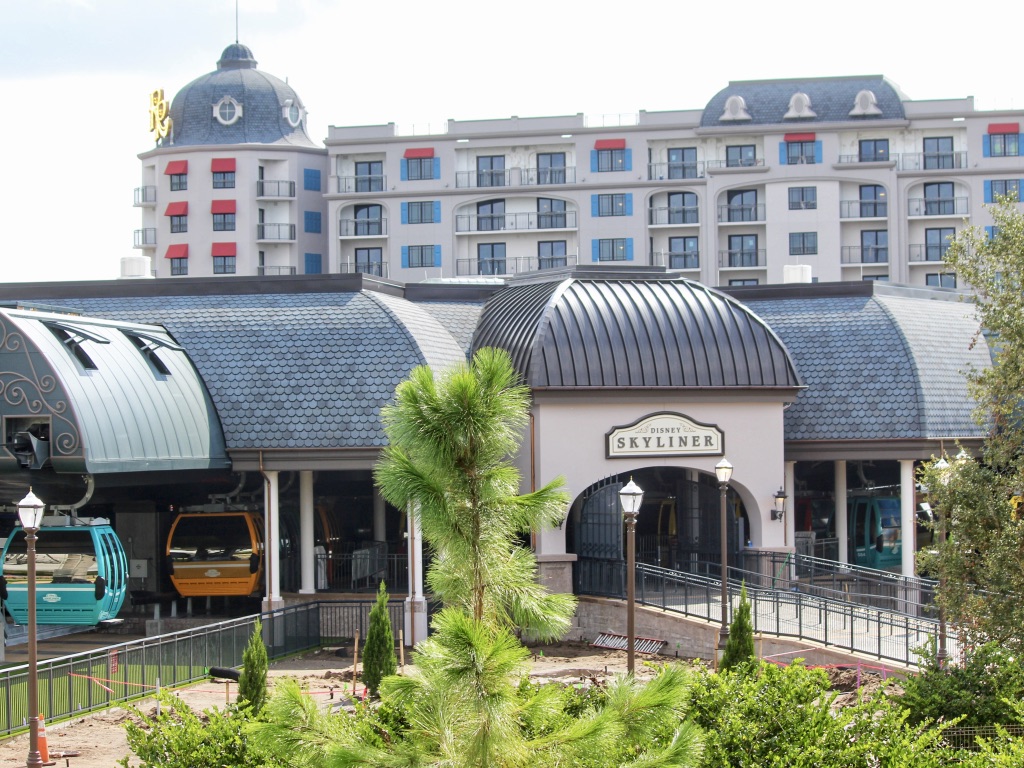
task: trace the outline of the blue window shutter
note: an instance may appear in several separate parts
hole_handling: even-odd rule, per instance
[[[408,163],[406,158],[402,158],[400,162],[400,180],[404,181],[408,180]]]
[[[305,274],[322,274],[322,255],[317,253],[304,253],[305,265]]]
[[[401,224],[408,224],[408,202],[401,202]]]
[[[625,243],[626,259],[628,261],[633,261],[634,257],[633,238],[627,238]]]
[[[308,191],[321,191],[321,173],[319,169],[304,169],[304,189]]]
[[[441,246],[442,245],[438,244],[434,246],[434,266],[440,268],[442,265]]]
[[[439,223],[441,220],[441,205],[440,201],[433,201],[433,214],[432,221],[435,223]]]
[[[780,165],[786,165],[788,161],[787,145],[786,142],[780,142],[779,147],[779,161]]]
[[[815,155],[815,163],[820,164],[823,162],[822,142],[819,140],[815,141],[815,145],[814,149]]]
[[[433,157],[433,172],[432,179],[441,179],[440,162],[440,157]]]
[[[309,233],[321,233],[321,216],[320,212],[312,211],[304,211],[304,232]]]
[[[983,182],[984,192],[984,203],[993,203],[992,188],[992,183],[990,180],[986,180]]]
[[[624,151],[625,171],[632,171],[632,149],[627,147]]]
[[[592,262],[600,262],[600,241],[597,239],[592,239]]]
[[[401,268],[409,268],[409,261],[408,246],[401,246]]]
[[[983,151],[983,157],[991,157],[991,146],[990,135],[986,133],[983,136],[983,143],[982,147]]]
[[[633,216],[633,194],[628,192],[625,196],[625,216]]]
[[[600,215],[599,204],[599,196],[596,194],[591,194],[591,213],[592,217],[597,217]]]
[[[994,226],[985,226],[986,237],[990,240],[994,238]]]
[[[591,172],[598,172],[599,167],[598,160],[598,151],[595,149],[591,151]]]

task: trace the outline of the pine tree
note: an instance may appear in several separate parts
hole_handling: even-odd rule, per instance
[[[755,660],[755,649],[750,604],[747,598],[745,583],[741,588],[740,602],[735,616],[731,625],[720,669],[724,672]]]
[[[267,684],[268,654],[262,639],[262,622],[258,617],[254,624],[253,631],[243,654],[243,662],[239,681],[237,703],[242,704],[248,703],[255,714],[261,711],[267,698]]]
[[[372,695],[377,696],[381,681],[386,677],[396,673],[397,665],[394,648],[394,638],[387,606],[389,597],[384,582],[380,582],[376,603],[370,612],[368,629],[364,650],[363,680]]]

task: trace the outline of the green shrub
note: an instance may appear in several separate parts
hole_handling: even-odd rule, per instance
[[[255,713],[259,713],[264,706],[267,696],[267,681],[268,659],[267,651],[262,639],[262,626],[261,619],[257,618],[254,625],[252,634],[243,653],[243,662],[239,681],[237,702],[241,705],[248,704]]]
[[[745,583],[741,588],[740,602],[736,614],[730,627],[729,633],[720,668],[723,672],[752,662],[756,659],[750,604],[747,598]]]
[[[363,680],[372,695],[377,696],[382,679],[397,672],[397,661],[395,655],[395,643],[387,607],[388,597],[384,582],[380,582],[376,603],[370,611],[369,624],[364,651]]]

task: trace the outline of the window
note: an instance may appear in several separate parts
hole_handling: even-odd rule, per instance
[[[731,286],[755,286],[759,284],[758,279],[754,278],[741,278],[737,279],[730,279],[728,284]]]
[[[434,267],[434,261],[435,245],[416,245],[414,246],[408,246],[408,267]]]
[[[726,163],[727,167],[741,167],[754,166],[756,163],[756,147],[753,145],[737,145],[726,147]]]
[[[925,230],[925,261],[943,261],[950,244],[949,239],[955,235],[955,228],[949,227],[931,228]]]
[[[359,205],[354,208],[355,228],[355,235],[360,236],[378,236],[382,234],[382,207],[379,205]]]
[[[383,191],[383,185],[384,181],[383,172],[383,165],[382,161],[357,161],[355,164],[355,192],[370,192]]]
[[[383,266],[382,255],[382,248],[355,248],[355,271],[382,277]]]
[[[541,270],[567,266],[567,243],[563,240],[557,241],[540,241],[538,244],[538,268]]]
[[[170,274],[173,276],[183,276],[188,274],[188,258],[170,258],[168,260],[170,264]]]
[[[626,163],[626,149],[600,149],[596,150],[597,156],[597,166],[596,170],[599,172],[608,172],[628,170]]]
[[[483,187],[506,186],[505,169],[505,158],[502,154],[501,156],[480,156],[476,158],[477,172],[477,187]]]
[[[668,268],[673,269],[699,269],[699,259],[698,238],[694,235],[684,237],[669,237],[669,259]]]
[[[187,215],[172,215],[170,218],[170,231],[173,233],[183,233],[187,232]]]
[[[728,267],[758,267],[758,235],[730,235],[728,242]]]
[[[494,231],[503,230],[505,226],[505,200],[491,200],[482,202],[477,204],[477,231]]]
[[[439,203],[434,201],[424,201],[422,202],[411,202],[406,205],[406,219],[404,223],[412,224],[429,223],[434,223],[439,220]],[[438,215],[435,217],[435,208]]]
[[[537,198],[538,216],[538,229],[558,228],[562,228],[566,227],[566,204],[564,200],[551,199],[547,198]]]
[[[187,173],[180,174],[174,174],[170,175],[170,191],[183,191],[187,190]]]
[[[235,188],[235,172],[232,171],[228,172],[213,172],[213,188],[218,189]]]
[[[818,250],[817,243],[817,232],[800,232],[798,233],[790,233],[789,238],[789,251],[790,255],[808,255],[817,254]]]
[[[623,194],[602,194],[597,196],[597,216],[601,217],[616,216],[623,216],[628,215],[626,204],[627,195]]]
[[[786,163],[790,165],[797,164],[814,164],[816,161],[816,142],[812,140],[810,141],[786,141]]]
[[[1019,180],[1014,179],[1010,180],[994,180],[990,181],[992,194],[985,196],[989,198],[986,202],[993,202],[1002,196],[1008,197],[1019,201]]]
[[[954,169],[953,137],[933,137],[924,139],[924,169]]]
[[[306,168],[304,171],[303,178],[304,190],[309,191],[319,192],[322,190],[321,183],[321,173],[319,169],[314,169]]]
[[[727,193],[727,221],[732,222],[745,222],[758,220],[757,213],[757,190],[733,190]]]
[[[865,230],[860,232],[861,242],[861,263],[888,263],[888,234],[887,230]]]
[[[434,174],[435,158],[431,157],[423,158],[404,158],[402,162],[406,169],[406,180],[426,180],[435,178]]]
[[[214,105],[214,115],[221,124],[227,126],[231,125],[238,121],[242,116],[242,105],[230,96],[224,96],[218,103]]]
[[[668,194],[668,224],[698,224],[698,207],[697,194],[690,192],[681,192]]]
[[[562,184],[566,183],[566,155],[563,151],[556,153],[538,153],[537,158],[538,179],[537,184]]]
[[[812,209],[816,209],[817,205],[816,200],[816,187],[793,187],[789,188],[789,210]]]
[[[670,148],[668,151],[668,179],[675,179],[698,178],[697,165],[697,152],[696,148]]]
[[[232,213],[224,213],[220,214],[213,214],[213,231],[235,231],[236,227],[236,214]]]
[[[859,189],[860,211],[859,213],[860,217],[887,217],[887,210],[886,193],[884,189],[881,185],[861,185]]]
[[[320,211],[304,211],[304,232],[309,233],[322,233],[322,217]]]
[[[501,275],[506,273],[506,243],[481,243],[477,245],[478,255],[478,275]]]
[[[951,273],[930,273],[926,275],[926,285],[933,287],[952,288],[956,288],[957,284],[956,275]]]
[[[860,140],[858,158],[860,162],[880,162],[889,160],[889,140],[885,139],[871,139],[867,140]]]
[[[623,238],[615,239],[601,239],[597,241],[598,245],[598,261],[627,261],[629,256],[627,252],[627,239]]]
[[[213,274],[234,274],[236,271],[236,257],[232,256],[215,256],[213,259]]]
[[[955,211],[954,187],[952,182],[939,182],[924,185],[925,215],[953,215]]]
[[[1004,157],[1019,156],[1019,133],[995,133],[988,136],[989,148],[989,156],[994,157]]]

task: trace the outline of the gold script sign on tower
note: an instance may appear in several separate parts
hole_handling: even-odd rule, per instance
[[[168,137],[173,129],[173,122],[169,116],[170,103],[165,99],[163,89],[156,89],[150,93],[149,124],[149,131],[154,134],[155,140],[159,141]]]

